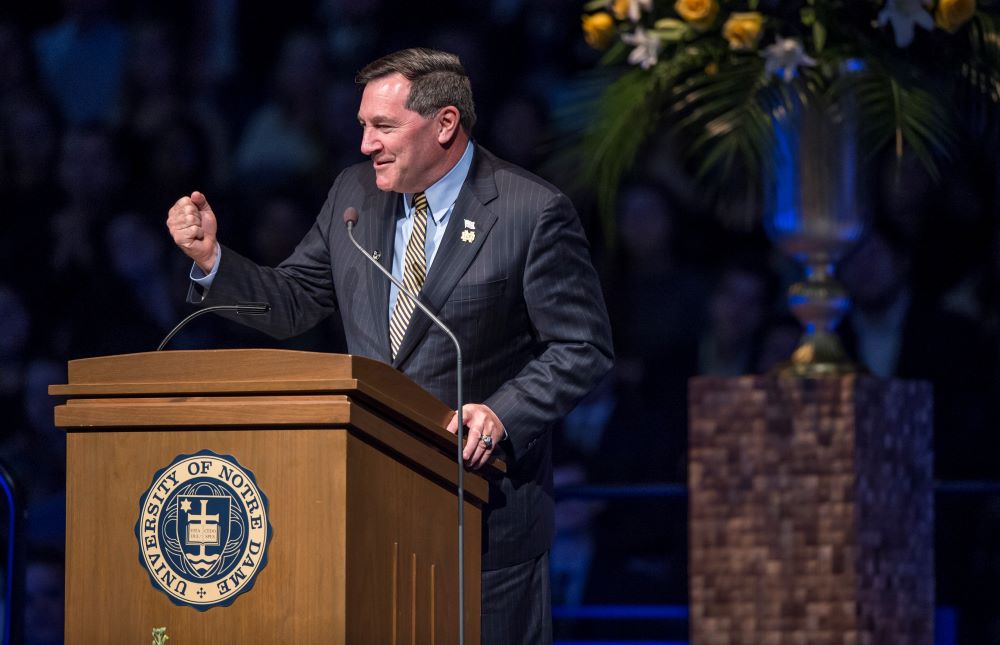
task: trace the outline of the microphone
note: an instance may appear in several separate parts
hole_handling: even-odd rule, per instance
[[[354,246],[398,288],[400,293],[410,298],[453,342],[456,352],[457,396],[457,467],[458,523],[458,549],[457,554],[459,591],[458,595],[459,637],[459,644],[464,645],[464,585],[465,581],[464,560],[464,483],[463,438],[464,423],[462,393],[462,356],[460,344],[454,333],[409,290],[358,243],[353,234],[353,228],[359,217],[357,209],[349,206],[344,212],[343,217],[349,237]]]
[[[171,330],[158,346],[156,351],[161,351],[172,338],[192,320],[206,313],[218,311],[231,311],[241,315],[262,315],[267,313],[272,309],[268,303],[243,303],[234,305],[219,305],[203,308],[196,311],[186,317]]]

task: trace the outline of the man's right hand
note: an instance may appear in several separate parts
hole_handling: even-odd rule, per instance
[[[168,210],[167,227],[176,245],[182,249],[206,274],[210,273],[216,260],[217,232],[217,220],[203,193],[196,191],[190,195],[181,198]]]

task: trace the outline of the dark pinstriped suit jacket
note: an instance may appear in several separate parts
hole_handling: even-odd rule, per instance
[[[456,334],[463,348],[465,401],[486,403],[504,423],[510,439],[500,444],[509,474],[490,485],[490,503],[484,515],[483,568],[489,570],[524,562],[549,548],[553,532],[550,428],[609,370],[612,360],[610,329],[605,305],[580,222],[569,200],[549,184],[477,147],[468,178],[461,191],[420,296]],[[345,169],[335,182],[314,225],[289,258],[276,268],[262,268],[226,248],[214,282],[202,304],[266,301],[273,305],[270,315],[239,319],[279,338],[303,332],[339,308],[350,353],[388,362],[445,402],[455,407],[454,349],[449,339],[417,309],[395,360],[391,360],[388,329],[389,282],[350,244],[341,215],[349,205],[358,208],[361,215],[354,234],[367,250],[380,250],[382,265],[391,268],[396,218],[402,215],[401,195],[377,190],[370,162]],[[475,238],[471,244],[460,239],[466,220],[474,222]]]

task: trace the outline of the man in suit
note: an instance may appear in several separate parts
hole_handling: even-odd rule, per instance
[[[413,48],[391,54],[364,67],[356,80],[365,86],[358,115],[362,130],[361,150],[372,160],[346,169],[338,176],[314,225],[290,257],[275,268],[263,268],[216,242],[217,220],[205,196],[197,191],[171,207],[167,223],[175,242],[194,260],[195,299],[207,304],[260,300],[271,303],[272,313],[244,321],[279,338],[300,333],[339,309],[350,353],[388,362],[450,405],[457,405],[452,342],[351,245],[341,217],[348,206],[361,211],[355,234],[377,260],[420,294],[421,299],[456,333],[463,350],[465,384],[463,418],[469,432],[463,455],[469,468],[479,468],[498,452],[508,464],[507,475],[490,482],[490,502],[484,513],[482,608],[483,643],[544,643],[552,640],[547,557],[553,534],[551,426],[580,400],[611,367],[612,351],[607,313],[582,228],[570,201],[556,189],[526,171],[498,159],[470,140],[476,116],[469,81],[456,55]],[[448,430],[458,431],[454,417]]]

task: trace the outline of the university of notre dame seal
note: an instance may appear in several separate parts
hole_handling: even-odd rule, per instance
[[[139,562],[146,570],[154,587],[163,592],[176,604],[187,605],[203,611],[215,606],[226,606],[252,587],[256,576],[266,564],[268,544],[271,537],[267,499],[258,487],[254,474],[241,466],[234,457],[203,450],[197,454],[177,456],[172,463],[155,473],[150,488],[141,496],[139,518],[134,529],[139,547]]]

